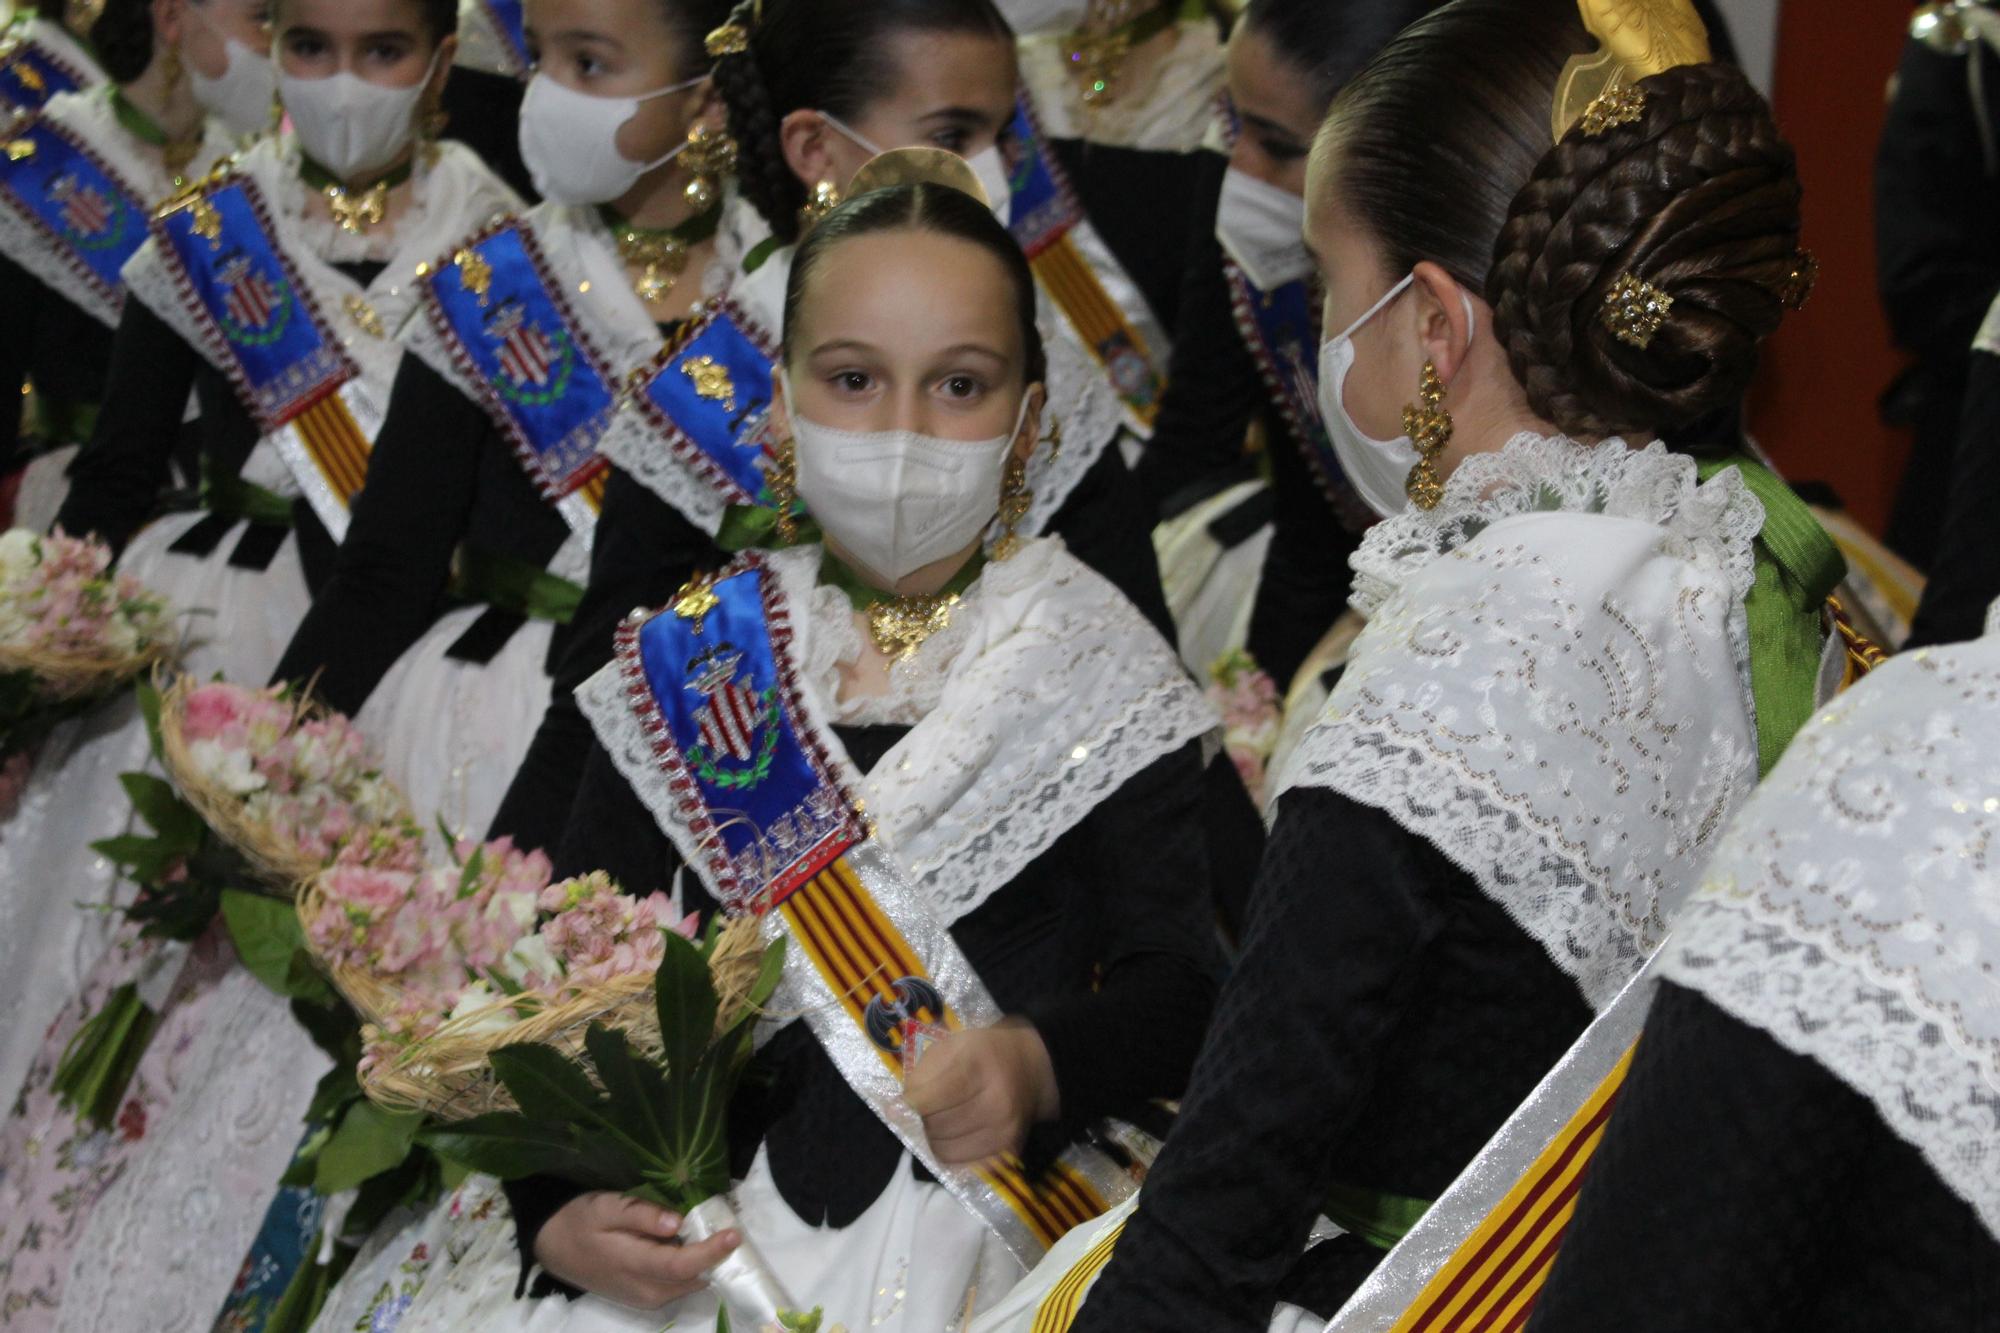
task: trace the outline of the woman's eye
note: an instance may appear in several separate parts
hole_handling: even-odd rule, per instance
[[[942,381],[940,386],[948,397],[960,399],[972,398],[982,392],[984,386],[978,379],[969,375],[957,375],[948,377]]]
[[[848,393],[863,393],[869,388],[872,381],[867,372],[853,371],[841,371],[832,376],[830,381],[837,390]]]
[[[316,57],[326,50],[326,44],[315,36],[295,35],[285,38],[285,49],[292,54],[304,58]]]
[[[964,156],[963,151],[970,141],[969,133],[962,130],[943,130],[933,136],[933,143],[937,146]]]
[[[1308,150],[1292,142],[1261,139],[1258,143],[1268,157],[1277,162],[1295,161],[1306,156]]]

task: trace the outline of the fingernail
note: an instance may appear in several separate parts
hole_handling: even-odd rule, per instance
[[[734,1230],[723,1232],[722,1238],[725,1245],[732,1249],[740,1245],[742,1241],[742,1237],[740,1233]]]
[[[677,1233],[682,1221],[680,1215],[667,1211],[663,1211],[660,1216],[658,1226],[662,1234],[671,1235]]]

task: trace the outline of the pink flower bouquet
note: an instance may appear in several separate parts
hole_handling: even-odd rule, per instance
[[[1274,680],[1245,652],[1234,648],[1211,665],[1207,699],[1221,712],[1224,728],[1223,744],[1244,784],[1261,809],[1264,802],[1267,766],[1282,731],[1282,700]]]

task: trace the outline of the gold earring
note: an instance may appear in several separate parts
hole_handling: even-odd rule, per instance
[[[766,472],[766,485],[776,516],[775,528],[782,544],[789,546],[796,541],[798,534],[794,511],[796,503],[796,457],[793,437],[788,433],[779,438],[769,467]]]
[[[1010,459],[1004,472],[999,514],[1003,530],[1001,537],[994,543],[993,554],[997,560],[1007,560],[1019,550],[1022,541],[1016,530],[1031,506],[1034,498],[1032,490],[1027,486],[1025,461],[1016,454]]]
[[[1434,464],[1452,436],[1453,422],[1450,413],[1440,406],[1445,393],[1434,363],[1428,359],[1421,370],[1419,393],[1421,404],[1406,405],[1403,411],[1404,432],[1413,442],[1420,457],[1406,479],[1406,495],[1417,508],[1428,511],[1435,508],[1442,498],[1443,488]]]
[[[738,152],[737,143],[725,132],[716,130],[705,124],[697,124],[689,128],[684,156],[686,168],[693,176],[683,191],[686,202],[696,213],[706,213],[715,206],[720,196],[720,178],[735,171]]]
[[[181,59],[177,48],[169,46],[164,48],[161,55],[162,65],[162,80],[166,93],[170,96],[176,91],[183,77],[183,68]]]
[[[822,179],[814,185],[811,198],[799,211],[798,217],[800,233],[807,231],[841,203],[842,197],[838,187],[830,180]]]

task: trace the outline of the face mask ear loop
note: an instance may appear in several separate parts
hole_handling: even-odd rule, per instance
[[[1342,338],[1351,338],[1358,330],[1369,322],[1414,283],[1414,271],[1392,287],[1372,306],[1349,325],[1335,340]]]
[[[855,144],[872,154],[879,156],[885,151],[864,136],[847,125],[840,119],[828,112],[820,111],[819,114],[827,124]]]
[[[641,104],[697,86],[710,78],[710,74],[705,73],[700,75],[636,97],[635,101]],[[687,149],[690,141],[684,138],[662,157],[641,167],[639,175],[643,176],[663,166],[674,159]]]

